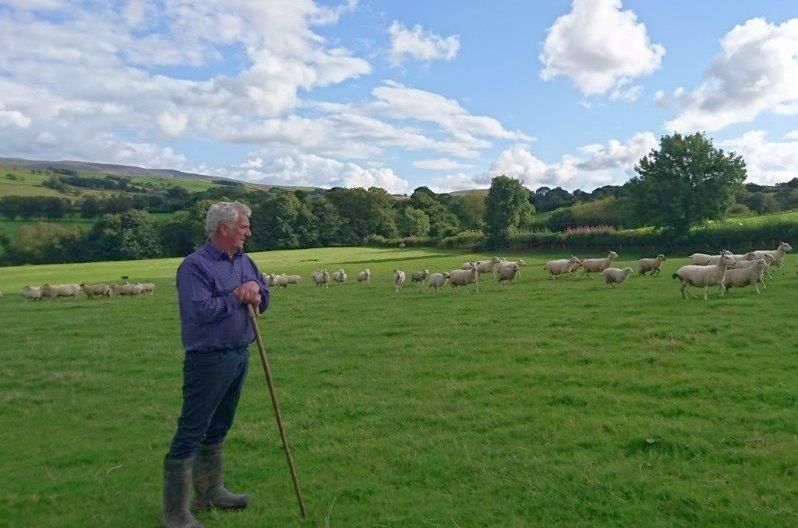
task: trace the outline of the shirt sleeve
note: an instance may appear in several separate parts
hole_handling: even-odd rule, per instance
[[[259,307],[259,312],[262,313],[268,309],[270,302],[270,292],[268,286],[264,283],[263,277],[253,259],[247,255],[247,259],[254,273],[255,280],[258,284],[260,288],[261,301]]]
[[[233,314],[239,302],[231,292],[223,292],[215,295],[215,290],[212,279],[194,262],[184,262],[179,267],[176,280],[180,305],[184,307],[188,315],[201,325],[214,322],[227,318]]]

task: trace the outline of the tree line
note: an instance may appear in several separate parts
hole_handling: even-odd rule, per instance
[[[57,224],[41,223],[23,227],[13,241],[0,236],[0,243],[5,244],[4,264],[153,258],[186,255],[204,241],[203,222],[209,203],[220,200],[240,200],[252,207],[252,236],[248,244],[248,251],[334,246],[353,246],[374,243],[384,244],[406,237],[430,243],[447,239],[478,240],[486,247],[506,247],[521,234],[538,230],[558,232],[573,226],[610,225],[607,229],[645,225],[656,228],[659,236],[683,237],[690,227],[710,219],[721,219],[735,207],[749,207],[740,200],[766,191],[743,186],[747,173],[743,158],[713,147],[712,141],[700,133],[684,136],[677,134],[662,137],[659,146],[640,160],[635,168],[637,175],[622,186],[606,186],[587,193],[542,188],[532,193],[515,179],[500,175],[493,179],[488,193],[437,194],[426,187],[418,187],[408,198],[394,197],[381,188],[334,188],[322,193],[298,191],[264,191],[241,185],[227,185],[192,194],[177,186],[161,197],[181,207],[164,221],[157,221],[142,201],[137,207],[134,199],[120,195],[103,199],[86,197],[79,206],[81,216],[98,219],[89,230],[71,230]],[[777,187],[785,205],[798,205],[798,178]],[[552,212],[544,225],[534,217],[537,209]],[[0,198],[0,214],[8,215],[4,207],[19,197]]]

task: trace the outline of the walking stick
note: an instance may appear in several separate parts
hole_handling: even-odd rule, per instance
[[[302,518],[306,518],[307,514],[300,486],[285,432],[280,409],[277,399],[268,362],[256,318],[256,312],[252,305],[248,305],[249,314],[253,327],[259,352],[265,375],[268,388],[271,398],[279,431],[289,467],[293,484],[297,497]]]

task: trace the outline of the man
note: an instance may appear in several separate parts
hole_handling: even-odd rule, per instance
[[[186,351],[183,369],[183,405],[176,432],[164,461],[164,510],[161,522],[166,528],[202,528],[189,509],[189,490],[192,479],[196,494],[194,508],[200,510],[212,507],[223,509],[243,509],[250,501],[247,495],[230,493],[222,483],[222,448],[225,437],[232,424],[248,365],[248,344],[254,340],[254,331],[248,315],[249,305],[262,312],[269,306],[269,291],[253,261],[243,253],[244,242],[251,235],[249,219],[251,208],[238,202],[219,202],[208,209],[205,226],[208,239],[205,244],[184,259],[177,272],[177,281],[182,339]]]

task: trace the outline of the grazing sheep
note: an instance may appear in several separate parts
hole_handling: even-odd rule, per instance
[[[21,294],[25,299],[32,300],[41,300],[42,296],[42,292],[41,287],[38,287],[27,285],[21,290]]]
[[[778,268],[783,270],[783,264],[784,258],[786,253],[792,251],[792,248],[790,244],[786,242],[781,242],[776,250],[756,250],[751,252],[758,256],[764,257],[766,255],[773,257],[773,262]]]
[[[370,269],[367,268],[358,272],[357,277],[357,281],[360,282],[364,282],[369,283],[370,281],[371,274]]]
[[[725,289],[723,282],[723,278],[728,267],[734,263],[734,261],[730,254],[719,254],[718,263],[710,266],[702,265],[685,265],[680,268],[673,274],[673,278],[679,278],[681,282],[681,293],[686,300],[688,292],[687,289],[688,285],[700,287],[704,286],[704,300],[708,299],[708,287],[711,285],[718,285],[718,296],[724,295]]]
[[[405,283],[405,274],[402,270],[398,270],[394,269],[394,275],[395,293],[399,294],[398,293],[400,289]]]
[[[508,262],[504,263],[500,263],[497,273],[497,279],[500,284],[504,282],[512,282],[520,273],[520,265],[516,262]]]
[[[80,285],[86,295],[88,299],[92,299],[95,295],[100,296],[111,297],[111,287],[107,284],[101,283],[89,285],[82,283]]]
[[[567,273],[571,273],[576,269],[577,269],[581,261],[578,257],[572,255],[569,259],[561,259],[548,261],[544,264],[543,269],[549,272],[552,279],[553,278]]]
[[[51,285],[47,283],[42,286],[42,297],[46,298],[67,297],[75,297],[82,291],[79,284]]]
[[[429,277],[428,284],[428,288],[437,290],[441,287],[445,285],[449,278],[449,273],[443,272],[445,273],[432,273]]]
[[[333,273],[332,277],[335,282],[341,284],[339,283],[344,283],[347,279],[347,275],[344,269],[339,269]]]
[[[695,265],[701,265],[706,266],[711,265],[715,265],[719,262],[720,255],[712,255],[701,253],[695,253],[690,256],[690,264]],[[733,254],[728,250],[724,250],[720,253],[723,255],[732,256]]]
[[[580,266],[583,272],[581,276],[584,277],[589,277],[589,273],[594,272],[599,272],[599,273],[610,266],[613,260],[618,258],[618,254],[613,251],[609,251],[607,257],[599,259],[583,259],[580,264]]]
[[[141,287],[141,293],[144,294],[153,294],[154,292],[155,284],[153,283],[138,283],[140,284],[136,284]]]
[[[312,279],[317,286],[322,286],[327,288],[330,281],[330,276],[329,272],[325,269],[321,270],[315,271],[310,275]]]
[[[653,275],[658,275],[661,270],[661,263],[666,260],[665,256],[662,254],[658,254],[656,258],[643,258],[638,260],[637,263],[638,273],[641,275],[645,275],[645,273],[649,272]]]
[[[301,276],[299,275],[294,274],[290,275],[284,275],[285,279],[286,285],[291,284],[296,285],[300,285],[301,283]]]
[[[428,278],[429,274],[429,270],[425,269],[420,271],[414,272],[411,275],[411,284],[421,283]]]
[[[142,285],[136,284],[131,284],[128,283],[124,284],[111,284],[110,286],[112,291],[117,295],[128,295],[132,296],[141,294],[143,289]]]
[[[479,274],[475,265],[469,270],[454,270],[449,273],[449,281],[453,289],[458,286],[465,286],[472,283],[475,284],[476,291],[478,294],[478,280]]]
[[[727,290],[733,287],[742,287],[754,285],[757,294],[760,294],[758,283],[764,284],[762,279],[768,263],[763,259],[754,260],[754,265],[748,268],[732,269],[727,270],[723,278],[723,287]]]
[[[611,267],[602,271],[601,275],[604,281],[607,286],[615,288],[617,284],[623,284],[633,272],[632,267],[626,267],[622,269]]]

